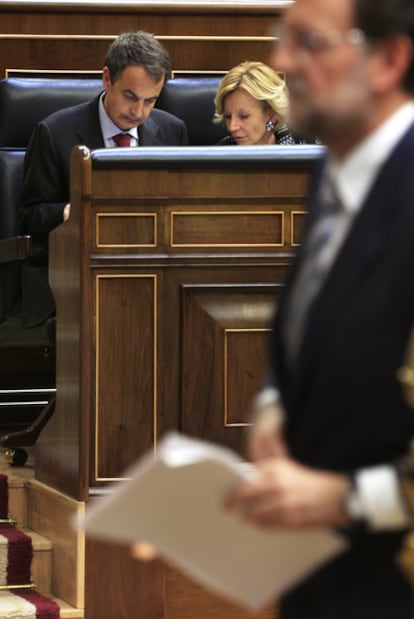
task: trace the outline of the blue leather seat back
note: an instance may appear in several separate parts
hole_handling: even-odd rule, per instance
[[[26,147],[32,132],[37,122],[59,109],[80,103],[91,99],[103,89],[101,79],[31,78],[8,78],[0,81],[0,146],[17,147]]]
[[[228,133],[222,125],[213,124],[214,110],[214,99],[221,77],[201,75],[199,76],[178,77],[168,80],[163,89],[157,102],[158,107],[174,114],[183,120],[188,128],[189,144],[194,146],[215,144]]]
[[[12,149],[0,148],[0,238],[2,239],[16,236],[22,233],[20,223],[16,206],[19,202],[22,183],[23,161],[25,152],[24,148],[20,150]],[[0,264],[0,322],[4,319],[18,298],[20,293],[20,264],[16,262],[9,264]]]
[[[101,91],[103,87],[101,79],[66,78],[8,78],[0,81],[0,146],[17,147],[26,147],[36,123],[57,110],[89,100]],[[227,133],[221,125],[213,124],[214,108],[214,97],[221,78],[217,76],[196,75],[173,78],[167,81],[157,102],[157,107],[176,115],[186,123],[190,145],[213,145]]]

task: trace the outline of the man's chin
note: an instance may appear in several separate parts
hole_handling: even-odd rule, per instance
[[[121,123],[117,126],[123,131],[128,131],[137,127],[144,123],[142,122],[144,121],[131,120],[127,120],[123,119]]]

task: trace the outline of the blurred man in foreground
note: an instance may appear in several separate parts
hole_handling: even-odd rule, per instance
[[[253,483],[244,483],[229,496],[225,508],[237,511],[253,525],[269,529],[324,526],[336,528],[349,538],[350,548],[285,595],[280,604],[280,619],[413,619],[412,593],[395,560],[409,521],[393,464],[406,450],[414,431],[414,413],[407,405],[396,374],[403,361],[410,328],[414,321],[414,67],[414,2],[405,0],[296,0],[287,12],[274,55],[274,68],[287,74],[291,103],[289,126],[294,133],[319,137],[329,150],[313,180],[308,201],[308,218],[301,246],[277,311],[271,343],[271,367],[269,384],[256,398],[248,450],[258,469]]]

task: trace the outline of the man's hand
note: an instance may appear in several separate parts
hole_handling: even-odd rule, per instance
[[[311,469],[301,465],[287,457],[276,457],[257,462],[252,479],[241,483],[227,498],[224,505],[226,509],[238,511],[241,517],[262,528],[270,530],[285,527],[292,528],[326,526],[343,526],[350,523],[343,509],[344,500],[350,485],[350,479],[344,475]]]
[[[131,553],[134,558],[142,561],[147,562],[154,560],[158,557],[158,553],[156,547],[149,543],[145,542],[136,542],[131,545]]]
[[[64,222],[68,221],[68,220],[70,216],[70,210],[71,206],[69,202],[68,204],[65,205],[63,212],[63,220]]]
[[[249,431],[247,446],[248,456],[252,461],[256,461],[272,457],[286,456],[288,452],[287,448],[283,435],[283,424],[285,416],[283,408],[279,401],[275,401],[269,404],[254,408],[252,415],[252,425]]]

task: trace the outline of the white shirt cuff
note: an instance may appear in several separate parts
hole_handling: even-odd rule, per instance
[[[364,517],[371,529],[376,530],[392,530],[406,528],[410,523],[410,517],[402,495],[396,473],[392,467],[384,465],[358,471],[355,477],[355,484]]]
[[[270,405],[274,404],[278,402],[280,398],[279,391],[274,387],[266,387],[258,392],[253,401],[253,409],[258,409]]]

